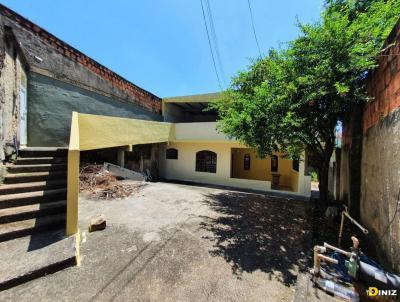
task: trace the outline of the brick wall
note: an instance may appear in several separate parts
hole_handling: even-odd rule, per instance
[[[40,39],[57,52],[90,70],[102,78],[110,82],[117,89],[124,91],[129,96],[128,101],[135,103],[153,112],[161,113],[161,99],[147,91],[135,85],[89,57],[73,47],[64,42],[45,30],[30,21],[4,6],[0,4],[0,12],[5,16]]]
[[[400,21],[399,21],[388,38],[383,48],[383,49],[387,49],[380,54],[378,66],[369,79],[367,88],[368,92],[372,99],[370,103],[366,104],[364,111],[363,124],[363,129],[364,133],[370,128],[378,123],[382,119],[398,108],[400,107]]]

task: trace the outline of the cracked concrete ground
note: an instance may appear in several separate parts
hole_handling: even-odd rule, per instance
[[[300,262],[306,245],[305,239],[310,231],[307,216],[308,203],[294,199],[220,189],[167,183],[149,183],[133,196],[120,200],[88,200],[80,198],[79,219],[82,241],[81,246],[82,264],[30,282],[0,293],[0,301],[216,301],[292,301]],[[101,212],[106,215],[107,229],[89,234],[87,230],[90,219]]]

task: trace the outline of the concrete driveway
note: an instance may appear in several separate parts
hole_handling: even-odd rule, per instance
[[[306,218],[307,203],[294,199],[203,187],[165,183],[147,183],[136,195],[120,200],[92,200],[80,199],[80,228],[83,234],[81,247],[82,267],[74,267],[30,282],[0,293],[0,301],[193,301],[292,301],[294,292],[299,263],[302,258],[310,226]],[[87,233],[89,219],[100,213],[106,214],[107,228],[102,231]]]

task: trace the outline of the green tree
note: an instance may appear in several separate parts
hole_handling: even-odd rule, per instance
[[[312,152],[320,183],[320,198],[323,203],[328,200],[328,171],[330,158],[335,147],[335,127],[354,104],[368,101],[365,86],[365,81],[369,71],[376,67],[378,57],[384,41],[400,16],[400,0],[374,1],[328,0],[319,22],[312,24],[299,24],[300,34],[298,38],[290,42],[285,49],[271,50],[265,58],[253,62],[247,71],[240,72],[233,79],[230,88],[211,106],[219,112],[219,130],[249,146],[257,149],[260,156],[266,156],[278,151],[290,158],[298,159],[306,148]]]

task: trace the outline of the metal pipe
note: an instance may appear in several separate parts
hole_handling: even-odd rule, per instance
[[[354,224],[365,234],[368,234],[368,230],[361,225],[353,218],[349,215],[347,211],[343,211],[342,213]]]
[[[326,252],[326,248],[322,246],[314,246],[314,265],[313,272],[314,276],[319,276],[320,271],[320,267],[321,261],[324,261],[329,263],[338,264],[338,260],[332,258],[321,254]]]
[[[318,257],[320,261],[322,260],[326,262],[334,264],[338,264],[338,260],[336,259],[334,259],[330,257],[326,256],[322,254],[317,254],[317,258]]]
[[[345,215],[344,217],[344,210],[341,214],[341,220],[339,234],[338,243],[338,247],[341,247],[341,241],[343,229]]]
[[[350,257],[351,256],[351,252],[346,251],[336,247],[328,244],[329,243],[324,242],[324,247],[335,251],[340,253],[348,257]]]

